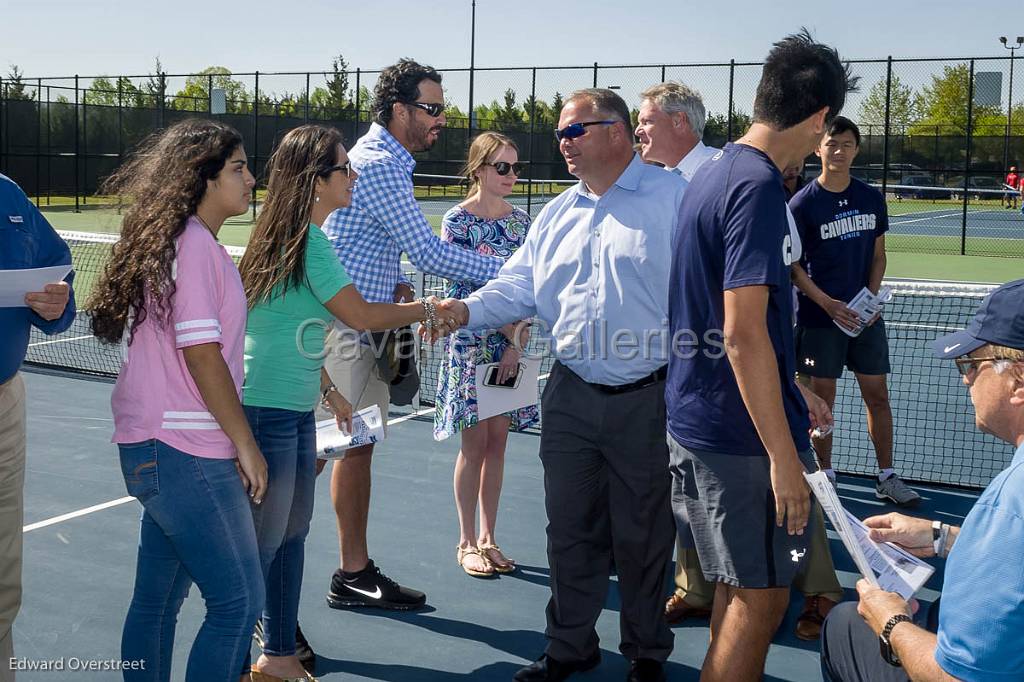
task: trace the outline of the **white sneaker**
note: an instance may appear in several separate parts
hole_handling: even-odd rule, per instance
[[[912,507],[916,506],[920,503],[921,499],[920,495],[913,490],[902,481],[898,475],[894,474],[883,481],[876,481],[876,498],[881,499],[887,499],[900,506],[907,507]]]

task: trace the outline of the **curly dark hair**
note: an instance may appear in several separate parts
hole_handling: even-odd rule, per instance
[[[92,312],[91,325],[94,335],[107,343],[118,343],[127,331],[130,344],[138,326],[151,314],[166,322],[175,288],[171,269],[176,255],[176,239],[184,231],[188,218],[194,215],[205,194],[208,180],[216,179],[229,158],[242,144],[242,137],[233,127],[215,121],[188,118],[143,140],[130,159],[104,181],[100,194],[116,195],[124,212],[119,242],[115,243],[87,307]]]
[[[393,114],[393,104],[398,103],[412,103],[420,97],[419,85],[425,78],[440,84],[443,78],[434,68],[420,64],[408,58],[403,58],[393,65],[386,68],[382,71],[375,87],[372,108],[376,122],[382,126],[387,127],[391,121]]]

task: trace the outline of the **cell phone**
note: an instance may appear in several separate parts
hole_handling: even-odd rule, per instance
[[[497,364],[489,366],[483,382],[483,386],[502,388],[508,388],[512,389],[517,388],[525,368],[523,364],[519,362],[518,371],[515,376],[509,378],[503,382],[498,382],[498,377],[499,367]]]

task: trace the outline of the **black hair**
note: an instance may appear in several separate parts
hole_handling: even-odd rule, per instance
[[[602,116],[607,116],[621,121],[631,139],[633,130],[629,108],[621,96],[609,89],[597,88],[590,88],[574,91],[565,103],[581,100],[587,101],[592,105],[594,112]]]
[[[856,144],[859,148],[861,141],[861,135],[858,126],[851,120],[843,116],[836,116],[828,126],[826,131],[827,135],[833,137],[848,131],[852,133],[855,139]]]
[[[779,131],[794,127],[827,105],[826,124],[838,115],[844,105],[847,93],[856,90],[859,77],[851,76],[849,64],[843,65],[836,50],[829,46],[816,42],[805,27],[800,32],[786,37],[775,44],[765,59],[762,76],[757,88],[753,111],[753,120]]]
[[[372,108],[376,122],[387,128],[393,116],[393,104],[398,103],[413,103],[420,97],[419,84],[426,78],[439,84],[443,81],[441,74],[431,67],[420,64],[408,58],[403,58],[393,65],[386,68],[382,71],[375,87]]]

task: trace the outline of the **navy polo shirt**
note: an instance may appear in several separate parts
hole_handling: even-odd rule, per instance
[[[860,180],[852,177],[849,186],[842,192],[831,192],[815,180],[794,195],[789,204],[798,228],[803,246],[802,266],[812,281],[829,296],[843,302],[849,302],[868,282],[874,256],[876,238],[888,231],[887,207],[881,193]],[[797,324],[806,327],[832,327],[832,321],[828,314],[800,291]]]
[[[807,407],[795,384],[795,346],[790,272],[793,250],[781,173],[767,155],[751,146],[728,144],[696,173],[680,209],[669,289],[669,319],[672,345],[666,387],[668,431],[684,448],[712,450],[725,455],[766,456],[766,452],[743,401],[723,344],[724,290],[763,284],[770,289],[765,321],[778,365],[784,410],[798,452],[809,449]]]
[[[69,248],[16,183],[0,173],[0,270],[35,268],[71,264],[71,256]],[[0,383],[4,383],[16,373],[26,354],[31,325],[50,335],[65,331],[73,322],[76,312],[74,290],[62,316],[54,321],[46,321],[28,307],[0,307]],[[75,275],[72,271],[65,280],[71,284]]]

